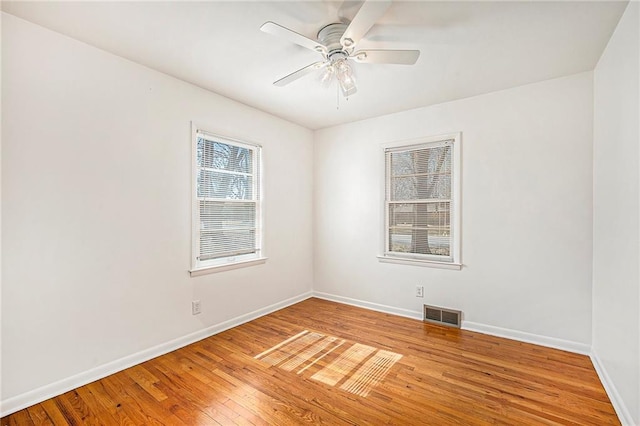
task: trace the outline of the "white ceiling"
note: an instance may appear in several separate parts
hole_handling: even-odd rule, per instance
[[[260,31],[260,26],[266,21],[273,21],[311,38],[326,24],[353,17],[362,3],[353,1],[337,2],[319,1],[211,2],[174,1],[170,2],[20,2],[2,1],[2,10],[175,77],[310,128],[314,129],[467,97],[593,69],[625,8],[626,2],[531,1],[527,2],[460,2],[396,1],[360,43],[358,48],[401,48],[422,50],[415,66],[354,64],[359,92],[347,100],[341,97],[338,110],[336,86],[322,87],[317,75],[309,75],[285,87],[274,87],[273,81],[320,59],[319,54]]]

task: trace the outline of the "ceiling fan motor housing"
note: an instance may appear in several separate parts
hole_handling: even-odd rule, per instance
[[[344,49],[348,46],[342,46],[341,39],[349,24],[339,23],[332,23],[322,28],[318,33],[317,38],[323,45],[327,47],[327,57],[332,60],[346,59],[349,55],[349,52]]]

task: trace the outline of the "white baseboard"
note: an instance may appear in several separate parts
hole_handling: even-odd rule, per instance
[[[534,344],[586,355],[590,355],[590,346],[585,344],[539,335],[477,323],[467,321],[463,321],[462,325],[462,329]],[[365,301],[331,294],[313,291],[313,296],[318,298],[337,302],[381,312],[392,314],[419,320],[423,320],[423,313]]]
[[[617,414],[619,419],[623,426],[633,426],[638,424],[633,419],[623,400],[613,382],[609,376],[603,364],[596,353],[592,350],[590,357],[601,382]]]
[[[590,345],[572,341],[534,334],[526,332],[498,327],[484,324],[467,321],[462,321],[462,329],[505,338],[522,342],[535,344],[541,346],[553,348],[584,355],[590,355]]]
[[[368,309],[379,312],[392,314],[419,320],[422,320],[422,312],[409,310],[360,300],[321,292],[314,291],[312,296],[317,298],[332,301],[349,305]]]
[[[95,368],[44,386],[7,399],[0,401],[0,418],[20,410],[110,375],[193,343],[255,319],[312,297],[312,292],[307,292],[302,294],[234,318],[147,349],[113,361]]]

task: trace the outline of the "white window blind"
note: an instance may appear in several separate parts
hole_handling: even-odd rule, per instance
[[[260,164],[260,147],[211,135],[197,130],[195,138],[195,178],[194,227],[195,267],[205,267],[242,261],[258,256],[261,248],[260,233]]]
[[[423,144],[385,149],[386,183],[385,205],[386,213],[386,228],[385,255],[449,262],[454,262],[454,230],[452,226],[455,206],[453,192],[453,159],[453,139]]]

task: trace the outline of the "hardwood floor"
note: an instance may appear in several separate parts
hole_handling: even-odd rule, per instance
[[[591,425],[620,424],[588,357],[471,332],[430,325],[417,321],[317,299],[310,299],[74,390],[3,418],[1,425],[79,424],[260,425],[327,424],[468,425],[499,424],[526,425],[540,424]]]

